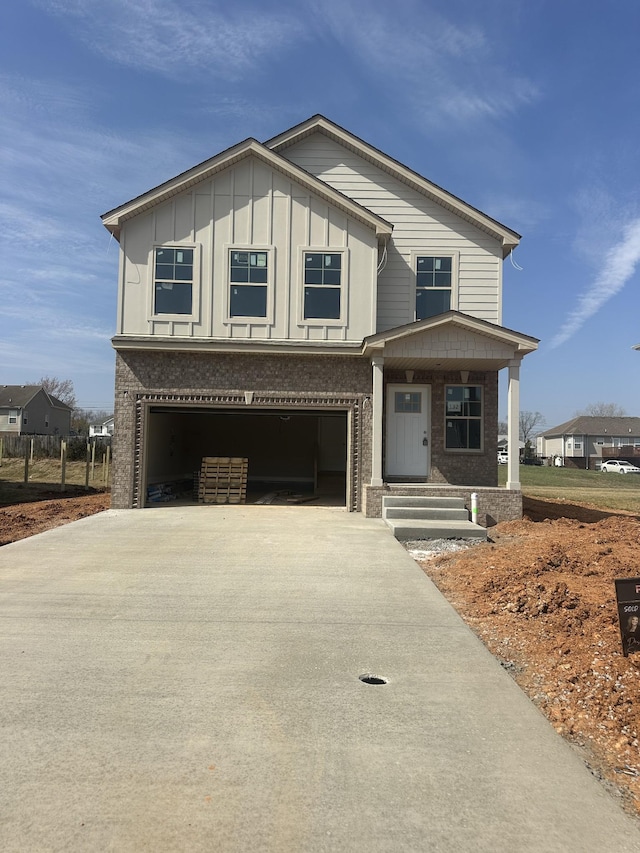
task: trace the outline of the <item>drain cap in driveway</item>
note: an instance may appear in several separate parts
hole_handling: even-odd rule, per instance
[[[388,683],[388,679],[368,673],[359,676],[359,680],[366,684],[373,685],[382,685]]]

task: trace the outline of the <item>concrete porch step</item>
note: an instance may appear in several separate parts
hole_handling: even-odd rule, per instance
[[[410,496],[396,495],[382,495],[382,517],[396,538],[404,541],[414,539],[443,539],[466,538],[487,540],[487,529],[469,521],[469,512],[462,497],[431,496],[419,495]]]
[[[460,497],[428,496],[417,496],[389,495],[385,494],[382,498],[383,507],[414,507],[465,508],[464,499]]]
[[[461,507],[423,506],[388,506],[384,505],[382,511],[384,519],[415,519],[439,521],[441,520],[462,521],[469,521],[469,514],[463,504]]]
[[[458,538],[487,540],[487,534],[486,529],[470,521],[446,521],[399,519],[385,519],[395,538],[401,541],[414,540],[443,539],[454,539]]]

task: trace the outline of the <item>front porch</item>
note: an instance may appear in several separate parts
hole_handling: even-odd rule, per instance
[[[372,336],[366,340],[364,350],[372,364],[372,430],[371,479],[362,488],[362,512],[369,517],[382,516],[384,495],[424,497],[461,498],[470,513],[472,493],[477,495],[477,523],[484,527],[522,517],[522,496],[519,478],[519,413],[520,367],[523,356],[537,349],[536,339],[454,311]],[[499,487],[497,473],[498,371],[508,369],[507,427],[508,473],[506,488]]]

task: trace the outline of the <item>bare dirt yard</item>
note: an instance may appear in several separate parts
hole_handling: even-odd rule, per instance
[[[92,492],[88,494],[73,490],[66,494],[60,494],[50,499],[0,506],[0,546],[13,542],[110,508],[110,493],[105,491]]]
[[[426,573],[562,736],[577,748],[592,772],[608,786],[630,813],[640,816],[640,652],[624,657],[622,653],[614,579],[640,576],[640,517],[566,502],[524,498],[525,517],[522,521],[501,523],[490,530],[490,541],[460,551],[434,555],[418,560]]]
[[[640,817],[640,653],[622,656],[613,579],[639,576],[640,516],[568,502],[525,498],[525,519],[501,524],[490,530],[490,541],[455,552],[433,554],[419,559],[423,569],[561,735],[578,748],[592,772],[606,784],[628,811]],[[76,494],[0,507],[0,544],[5,544],[109,508],[109,492],[97,492],[86,495]]]

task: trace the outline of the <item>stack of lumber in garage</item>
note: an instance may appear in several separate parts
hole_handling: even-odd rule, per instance
[[[201,466],[198,493],[199,503],[232,504],[246,503],[248,459],[239,457],[203,457]]]

